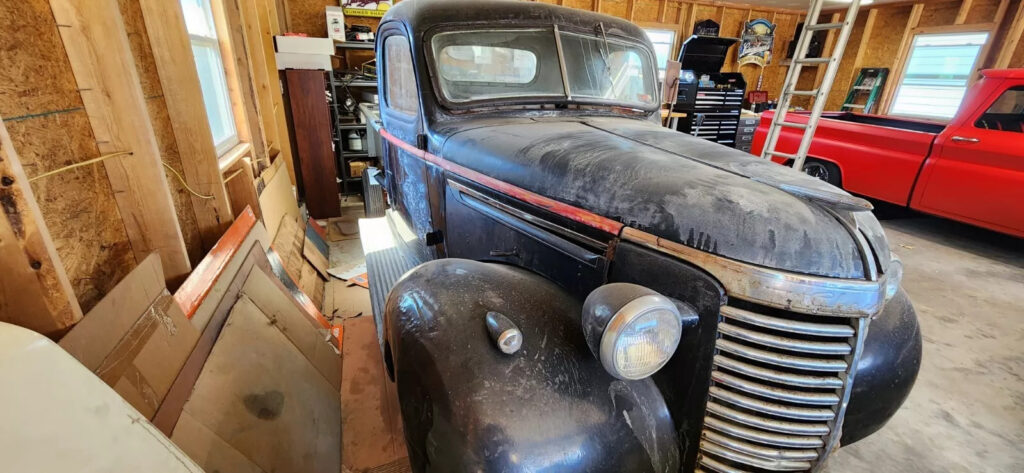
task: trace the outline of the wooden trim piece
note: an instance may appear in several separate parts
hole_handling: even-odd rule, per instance
[[[83,315],[63,265],[58,255],[19,159],[4,124],[0,120],[0,321],[15,324],[52,337],[57,336],[80,320]]]
[[[1008,32],[1000,49],[1000,53],[994,63],[993,67],[999,69],[1004,68],[1008,68],[1011,60],[1016,50],[1024,39],[1024,0],[1018,6],[1017,10]]]
[[[193,209],[204,249],[209,249],[214,245],[233,220],[225,188],[222,180],[195,62],[181,8],[179,3],[165,0],[140,0],[139,4],[143,15],[175,140],[180,155],[184,178],[188,185],[198,193],[214,198],[204,199],[190,193]]]
[[[658,21],[662,23],[666,23],[667,8],[668,4],[668,0],[661,0],[659,8]],[[559,0],[559,5],[561,5],[561,0]]]
[[[133,252],[139,262],[155,250],[160,253],[165,276],[174,285],[188,274],[191,268],[155,137],[121,16],[115,0],[50,0],[50,5],[101,154],[129,151],[133,154],[105,160],[104,164]]]
[[[973,0],[962,0],[957,16],[955,20],[954,24],[959,25],[964,24],[968,15],[969,11],[973,5]]]
[[[259,26],[258,15],[255,4],[252,0],[224,0],[226,15],[231,16],[236,11],[239,15],[237,19],[240,31],[233,35],[237,38],[241,38],[247,58],[247,68],[250,72],[253,88],[254,102],[266,142],[268,157],[272,154],[269,149],[274,146],[280,146],[278,123],[275,118],[271,78],[267,73],[268,68],[266,63],[267,57],[264,53]],[[272,77],[275,82],[277,78],[276,74]]]
[[[192,319],[200,306],[230,262],[232,258],[241,248],[242,244],[256,223],[256,215],[248,208],[243,211],[209,252],[197,266],[195,270],[185,281],[173,296],[187,318]]]
[[[895,57],[894,57],[887,82],[883,91],[883,95],[878,109],[878,113],[883,114],[888,114],[897,89],[901,81],[906,60],[909,54],[909,50],[913,40],[914,32],[918,25],[924,9],[925,3],[916,3],[913,6],[902,36],[900,47]]]
[[[272,119],[276,122],[277,134],[275,143],[281,158],[285,159],[292,185],[296,184],[296,175],[290,131],[283,100],[283,92],[279,72],[277,68],[273,37],[281,33],[277,19],[276,9],[271,7],[273,0],[257,0],[256,4],[258,13],[259,27],[262,34],[263,44],[263,52],[270,82],[271,101],[273,109],[271,116],[265,119]]]
[[[223,174],[226,170],[230,168],[237,162],[243,158],[250,155],[252,150],[251,144],[242,142],[237,145],[218,158],[219,176]]]
[[[255,159],[266,166],[270,164],[268,144],[264,127],[264,117],[259,108],[258,102],[260,98],[256,88],[255,78],[249,58],[242,17],[236,0],[217,0],[221,8],[215,11],[215,16],[219,14],[223,15],[222,21],[217,21],[219,27],[218,34],[230,44],[230,57],[234,62],[234,69],[237,81],[238,93],[242,110],[248,123],[248,129]]]
[[[417,148],[405,142],[391,134],[385,129],[381,129],[381,136],[389,142],[416,157],[441,168],[499,192],[516,198],[533,205],[591,227],[613,235],[618,235],[625,226],[621,223],[593,213],[534,193],[467,168]]]

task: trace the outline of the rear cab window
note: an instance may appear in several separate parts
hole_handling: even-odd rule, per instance
[[[409,42],[404,36],[394,35],[387,38],[384,45],[387,59],[385,100],[391,109],[415,117],[419,111],[419,104],[413,63],[411,57],[411,50]]]
[[[1024,86],[1014,86],[1003,92],[976,121],[974,125],[976,128],[1019,133],[1024,133]]]

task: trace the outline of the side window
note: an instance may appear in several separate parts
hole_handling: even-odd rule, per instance
[[[404,36],[395,35],[389,37],[385,40],[386,76],[386,94],[385,99],[389,107],[395,111],[414,116],[418,114],[419,110],[418,96],[413,65],[411,57],[411,49],[408,41]]]
[[[1024,86],[1014,86],[1003,92],[979,118],[974,124],[977,128],[1020,133],[1024,133]]]

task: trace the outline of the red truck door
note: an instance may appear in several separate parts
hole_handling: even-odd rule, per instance
[[[1024,84],[1019,81],[986,79],[989,88],[977,83],[976,90],[965,98],[965,104],[977,104],[972,108],[964,107],[955,119],[937,139],[932,154],[923,168],[911,202],[912,208],[1018,236],[1024,236]]]

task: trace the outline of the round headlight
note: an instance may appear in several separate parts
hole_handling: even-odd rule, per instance
[[[631,284],[613,283],[598,288],[589,295],[584,305],[583,318],[584,332],[589,346],[607,371],[616,378],[630,380],[642,379],[651,375],[664,366],[674,353],[682,336],[682,317],[676,304],[667,298],[647,288]]]

